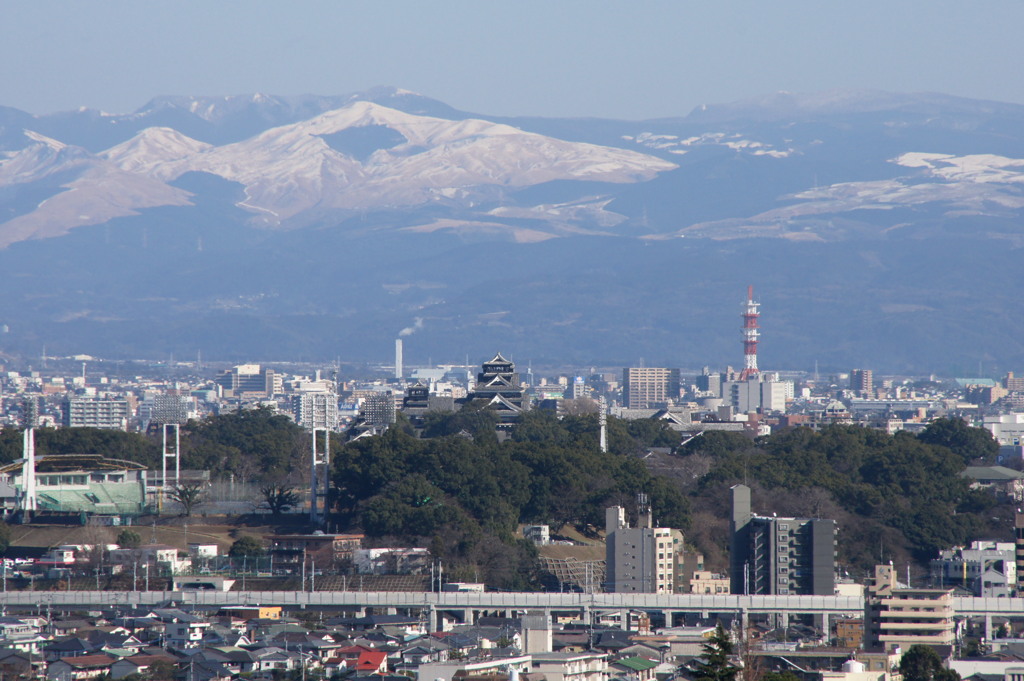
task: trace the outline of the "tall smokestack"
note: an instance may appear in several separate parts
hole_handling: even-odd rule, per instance
[[[743,320],[744,369],[741,373],[741,380],[746,380],[757,376],[759,372],[757,361],[757,347],[759,336],[758,320],[759,316],[759,304],[753,300],[753,287],[748,285],[748,293],[742,316]]]
[[[395,372],[394,377],[400,380],[403,376],[403,342],[401,338],[395,340]]]

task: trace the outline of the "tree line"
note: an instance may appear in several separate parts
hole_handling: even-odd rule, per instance
[[[993,463],[999,447],[987,432],[951,418],[934,421],[919,435],[884,432],[859,426],[835,425],[816,431],[805,428],[783,429],[757,440],[738,433],[709,431],[679,447],[680,436],[661,421],[608,419],[608,453],[599,451],[597,415],[579,414],[560,418],[542,409],[527,412],[503,442],[496,435],[497,416],[492,410],[469,407],[456,413],[429,413],[420,439],[403,418],[384,434],[344,443],[332,440],[332,527],[366,533],[371,543],[414,542],[425,545],[467,579],[486,576],[495,584],[524,588],[537,583],[533,549],[515,538],[520,523],[569,524],[589,533],[603,527],[604,507],[617,504],[632,508],[637,492],[648,494],[657,523],[685,530],[688,541],[704,553],[711,570],[727,565],[729,486],[742,482],[752,488],[755,511],[789,516],[834,518],[839,526],[840,563],[853,570],[868,570],[875,562],[925,563],[942,549],[980,539],[1010,538],[1014,508],[985,491],[972,490],[960,474],[969,463]],[[247,480],[260,486],[266,505],[277,514],[299,506],[295,491],[308,483],[310,435],[285,416],[260,408],[207,417],[182,426],[182,467],[209,470],[215,479]],[[93,453],[159,466],[160,436],[83,428],[41,429],[35,434],[38,454]],[[21,457],[21,430],[0,429],[0,465]],[[654,447],[671,448],[670,455],[645,456]]]
[[[937,556],[938,551],[979,539],[1004,539],[1012,536],[1013,506],[996,498],[990,491],[970,489],[969,481],[960,476],[969,463],[992,464],[999,448],[987,430],[968,427],[961,419],[943,419],[932,422],[919,436],[901,431],[891,435],[879,430],[853,425],[833,425],[817,431],[806,428],[785,429],[755,440],[736,433],[708,432],[679,448],[680,467],[700,470],[700,475],[689,483],[688,495],[695,506],[714,510],[723,520],[727,515],[724,505],[730,485],[746,482],[754,491],[755,511],[789,516],[833,518],[838,522],[840,563],[864,571],[879,562],[924,563]],[[709,553],[717,550],[706,538]]]

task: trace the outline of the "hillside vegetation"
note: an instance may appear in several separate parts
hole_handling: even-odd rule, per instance
[[[959,420],[941,419],[932,423],[919,437],[902,431],[893,435],[860,426],[835,425],[816,432],[806,428],[783,430],[755,442],[741,435],[712,431],[688,443],[680,452],[680,464],[702,472],[687,485],[693,507],[702,509],[699,523],[716,529],[712,533],[705,528],[691,538],[720,562],[727,528],[729,486],[743,481],[754,489],[754,510],[759,513],[836,519],[839,527],[839,562],[851,570],[866,570],[878,562],[893,560],[896,564],[923,563],[935,557],[939,550],[983,538],[1010,538],[1013,524],[1013,506],[1000,502],[989,491],[971,490],[960,474],[969,462],[992,463],[999,448],[987,431],[969,427]]]
[[[506,588],[527,588],[537,585],[533,547],[513,536],[518,523],[574,524],[592,532],[603,525],[604,507],[615,504],[631,505],[638,491],[649,494],[656,515],[677,527],[687,527],[689,506],[682,492],[664,478],[652,476],[636,455],[647,443],[667,434],[656,423],[612,421],[609,425],[609,453],[601,453],[597,445],[598,427],[595,415],[558,419],[548,412],[534,411],[526,414],[510,440],[499,444],[493,430],[497,420],[491,410],[432,415],[425,432],[435,437],[418,440],[398,426],[383,435],[354,441],[335,452],[333,463],[339,513],[344,522],[377,537],[394,537],[406,542],[422,542],[457,575]]]
[[[597,418],[593,414],[561,418],[539,410],[527,413],[506,442],[497,441],[493,411],[468,409],[453,414],[429,414],[423,439],[416,439],[404,419],[386,433],[345,444],[332,440],[333,529],[366,532],[370,544],[402,543],[428,546],[453,579],[478,579],[503,588],[533,588],[539,584],[534,548],[515,536],[519,523],[569,524],[594,537],[603,527],[604,507],[618,503],[633,511],[637,492],[649,495],[657,524],[683,529],[688,542],[704,553],[712,570],[727,565],[729,486],[742,482],[752,487],[755,512],[788,516],[834,518],[839,526],[839,563],[856,576],[880,561],[921,565],[941,549],[978,539],[1009,539],[1014,508],[985,491],[972,491],[959,475],[970,462],[992,463],[999,448],[987,432],[947,418],[934,422],[919,437],[903,432],[892,435],[859,426],[832,426],[817,432],[804,428],[783,430],[755,441],[741,434],[710,431],[668,454],[647,455],[651,447],[673,447],[680,437],[660,421],[608,419],[609,453],[599,451]],[[182,428],[183,467],[209,469],[213,477],[302,486],[309,466],[309,435],[284,416],[258,409],[210,417]],[[141,435],[90,429],[37,430],[39,453],[93,452],[157,465],[160,442]],[[0,431],[0,463],[21,456],[21,432],[10,428]]]

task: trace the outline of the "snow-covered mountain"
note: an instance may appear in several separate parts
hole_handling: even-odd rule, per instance
[[[682,117],[644,121],[497,117],[462,111],[414,92],[383,88],[349,95],[159,97],[127,115],[83,110],[36,116],[0,106],[0,324],[11,328],[0,344],[28,353],[49,349],[135,357],[195,353],[242,359],[283,356],[376,358],[406,326],[417,329],[406,348],[436,359],[485,347],[515,348],[520,357],[627,362],[641,357],[671,366],[736,363],[739,351],[735,330],[738,296],[753,282],[765,301],[764,365],[806,367],[810,357],[846,370],[849,363],[896,371],[950,367],[968,373],[1007,356],[1024,367],[1024,323],[1006,312],[1019,306],[1019,262],[1024,243],[1024,106],[935,95],[861,92],[778,93],[737,103],[701,107]]]
[[[167,127],[146,128],[127,141],[94,155],[33,132],[25,133],[34,142],[0,161],[0,188],[32,183],[55,174],[74,174],[74,179],[62,185],[65,190],[39,204],[37,209],[0,224],[0,246],[29,237],[61,235],[76,226],[99,223],[155,206],[184,204],[187,194],[170,184],[187,173],[207,173],[242,185],[246,197],[236,204],[252,213],[262,225],[281,226],[314,210],[318,220],[328,219],[331,210],[347,212],[414,207],[434,203],[467,208],[492,200],[502,192],[556,181],[639,182],[676,167],[671,162],[636,151],[561,140],[478,119],[453,120],[410,114],[360,99],[301,122],[271,128],[247,140],[219,146],[203,143]],[[223,115],[205,104],[194,107],[205,116]],[[466,228],[473,220],[450,225]]]

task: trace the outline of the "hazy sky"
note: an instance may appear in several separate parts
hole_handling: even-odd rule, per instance
[[[440,99],[456,107],[484,114],[642,118],[685,114],[698,104],[732,101],[782,90],[805,92],[850,88],[937,92],[1023,103],[1024,3],[1020,0],[979,1],[905,0],[838,2],[827,0],[729,0],[618,2],[597,0],[417,1],[283,0],[270,1],[222,0],[28,1],[0,0],[0,104],[40,114],[86,106],[120,113],[137,109],[153,96],[168,94],[342,94],[380,85],[394,85]]]

